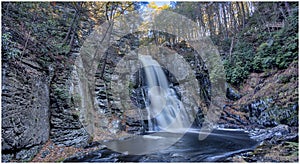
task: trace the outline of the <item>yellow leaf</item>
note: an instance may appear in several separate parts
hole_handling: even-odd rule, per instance
[[[148,5],[148,7],[154,9],[158,9],[158,7],[155,2],[150,2]]]

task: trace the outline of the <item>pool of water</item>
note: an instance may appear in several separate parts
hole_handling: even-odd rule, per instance
[[[205,140],[198,140],[199,132],[195,129],[184,134],[166,133],[155,133],[137,136],[121,140],[109,141],[105,143],[110,149],[106,148],[92,152],[87,155],[70,158],[64,162],[139,162],[210,162],[221,161],[234,154],[254,149],[258,145],[256,141],[251,139],[247,133],[241,130],[217,129],[212,131]],[[175,142],[175,144],[171,143]]]

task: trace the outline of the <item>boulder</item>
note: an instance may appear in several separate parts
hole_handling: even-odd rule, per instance
[[[239,92],[228,84],[225,86],[227,86],[226,93],[226,97],[229,99],[234,101],[240,99],[242,96]]]

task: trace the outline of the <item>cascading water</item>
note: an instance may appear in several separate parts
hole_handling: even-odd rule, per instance
[[[168,81],[164,72],[158,62],[148,55],[140,55],[139,59],[143,64],[146,76],[148,90],[147,93],[150,104],[146,106],[148,114],[148,125],[149,131],[156,131],[179,132],[183,132],[187,130],[191,124],[191,120],[189,119],[188,114],[182,103],[178,98],[175,91],[169,87]]]

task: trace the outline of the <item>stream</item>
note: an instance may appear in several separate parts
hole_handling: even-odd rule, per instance
[[[207,138],[201,141],[198,140],[199,130],[193,129],[184,134],[176,143],[164,149],[160,149],[160,146],[168,145],[174,138],[177,139],[177,135],[173,133],[162,132],[158,132],[151,135],[141,135],[121,140],[108,141],[105,145],[109,145],[110,148],[120,150],[117,152],[107,148],[102,149],[91,152],[87,155],[73,157],[64,161],[67,162],[210,162],[223,161],[228,157],[234,154],[252,150],[256,147],[257,143],[256,141],[251,139],[247,133],[241,130],[225,129],[216,129],[211,132]],[[153,152],[148,154],[140,155],[131,155],[128,151],[144,151],[146,149]],[[128,152],[119,153],[123,148],[125,151],[127,146]],[[154,150],[159,149],[161,150]]]

